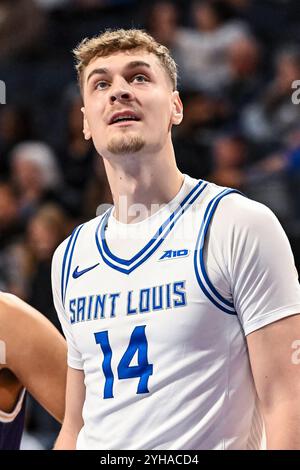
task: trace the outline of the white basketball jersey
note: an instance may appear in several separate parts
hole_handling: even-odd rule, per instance
[[[227,197],[238,200],[246,199],[235,191],[185,176],[184,185],[174,200],[147,220],[127,226],[116,221],[110,211],[78,227],[56,252],[53,264],[54,301],[68,342],[68,362],[71,367],[84,370],[86,395],[83,411],[84,426],[78,435],[77,449],[243,449],[260,447],[263,431],[262,420],[256,405],[257,400],[248,359],[242,314],[237,315],[229,279],[227,292],[222,282],[231,266],[207,268],[209,257],[206,240],[211,222],[220,202]],[[295,311],[290,311],[285,303],[281,316],[296,313],[300,304],[299,290],[297,307],[293,295],[290,303]],[[213,257],[218,248],[211,239],[208,250]],[[228,229],[230,221],[224,220],[224,231]],[[265,323],[275,321],[269,316]]]

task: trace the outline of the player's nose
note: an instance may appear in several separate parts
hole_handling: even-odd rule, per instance
[[[133,100],[134,96],[128,85],[122,81],[122,82],[115,83],[117,84],[111,88],[110,97],[110,102],[113,103],[116,101],[129,101]]]

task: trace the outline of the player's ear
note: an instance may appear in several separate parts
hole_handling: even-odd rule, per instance
[[[89,126],[85,113],[85,108],[83,107],[82,106],[81,110],[83,114],[83,132],[85,140],[89,140],[91,137],[91,133],[89,127]]]
[[[179,125],[181,122],[183,118],[183,105],[179,95],[178,91],[174,91],[173,94],[173,105],[172,120],[172,124],[175,125]]]

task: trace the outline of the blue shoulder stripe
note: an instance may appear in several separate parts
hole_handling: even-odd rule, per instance
[[[199,284],[204,293],[209,299],[215,305],[223,311],[230,314],[235,314],[235,311],[233,303],[224,298],[216,289],[208,277],[204,261],[204,251],[205,239],[213,216],[219,203],[223,197],[233,193],[241,194],[238,190],[227,188],[218,194],[211,200],[206,209],[197,240],[194,256],[194,264],[196,276]]]

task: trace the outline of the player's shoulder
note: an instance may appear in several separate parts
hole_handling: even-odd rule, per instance
[[[236,226],[253,227],[257,225],[261,225],[263,223],[278,221],[277,218],[270,208],[259,202],[249,198],[244,194],[240,192],[229,192],[220,201],[220,210],[215,213],[230,223]]]
[[[224,236],[235,235],[239,235],[255,237],[264,235],[269,236],[273,233],[278,232],[282,232],[282,228],[275,214],[265,205],[249,198],[241,192],[220,186],[212,183],[208,183],[208,188],[209,200],[220,200],[213,215],[212,230],[216,230]]]
[[[196,190],[202,194],[197,198],[193,204],[192,213],[195,215],[204,211],[204,215],[211,230],[221,231],[223,237],[232,234],[255,232],[258,234],[263,230],[269,232],[273,228],[277,230],[282,230],[279,221],[273,212],[265,205],[251,199],[241,192],[233,188],[221,186],[211,182],[203,180],[197,180],[188,176],[186,180],[190,188],[200,188]]]

